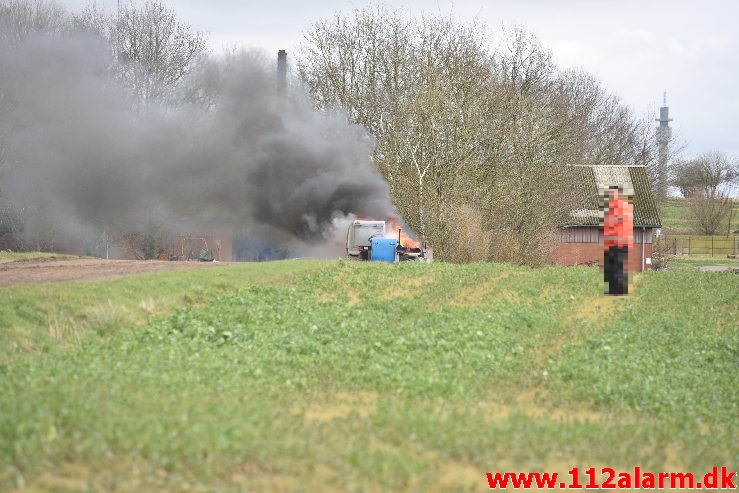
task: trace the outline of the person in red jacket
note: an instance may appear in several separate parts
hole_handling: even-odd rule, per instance
[[[604,277],[608,287],[607,294],[614,295],[628,295],[628,252],[633,249],[633,207],[628,198],[621,187],[613,186],[608,189],[604,210]]]

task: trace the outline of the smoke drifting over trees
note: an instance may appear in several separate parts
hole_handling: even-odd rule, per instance
[[[9,16],[10,8],[1,4],[4,36],[0,36],[0,200],[21,219],[25,236],[46,235],[83,228],[124,233],[141,232],[154,228],[171,232],[244,231],[257,226],[264,240],[289,246],[291,242],[318,243],[331,232],[333,221],[350,213],[385,217],[393,213],[387,184],[371,165],[373,142],[363,127],[349,124],[341,112],[316,112],[308,99],[297,90],[286,98],[276,96],[274,61],[257,54],[237,53],[216,59],[201,56],[196,64],[182,68],[182,82],[167,88],[168,102],[150,98],[143,112],[139,103],[141,90],[121,83],[119,60],[106,37],[79,31],[80,21],[67,28],[20,30]],[[126,71],[139,74],[147,70],[131,70],[130,64],[139,62],[126,58]],[[156,94],[148,79],[146,94]]]
[[[643,164],[652,170],[657,158],[651,119],[638,119],[618,98],[610,94],[596,79],[578,70],[563,71],[556,66],[549,51],[531,34],[520,28],[499,30],[493,34],[479,23],[460,24],[452,15],[426,15],[410,18],[401,11],[379,6],[356,10],[316,22],[306,34],[298,71],[319,107],[338,105],[347,109],[353,120],[369,128],[376,139],[375,164],[390,183],[393,201],[406,222],[434,247],[435,258],[454,261],[489,260],[539,265],[550,262],[556,229],[568,218],[571,181],[561,169],[564,164]]]
[[[458,23],[453,16],[425,15],[415,19],[383,5],[355,11],[309,25],[301,51],[291,55],[306,91],[296,80],[285,98],[277,96],[275,58],[254,53],[207,54],[205,39],[158,0],[125,3],[114,17],[91,5],[71,15],[48,0],[0,0],[0,224],[20,238],[53,238],[57,232],[87,230],[106,237],[126,234],[191,233],[244,234],[263,245],[302,255],[340,229],[335,225],[349,213],[384,218],[398,211],[408,225],[434,248],[436,259],[455,261],[493,260],[538,265],[550,262],[558,226],[568,218],[573,192],[563,164],[646,164],[656,187],[665,178],[655,175],[657,152],[652,117],[641,119],[590,75],[579,70],[561,70],[535,36],[519,28],[489,32],[484,25]]]

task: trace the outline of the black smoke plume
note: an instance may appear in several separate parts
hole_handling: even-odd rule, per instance
[[[118,84],[110,69],[113,62],[106,43],[92,36],[47,36],[38,33],[15,45],[0,44],[0,151],[3,159],[0,177],[0,200],[23,212],[25,233],[30,234],[45,230],[103,229],[123,233],[144,231],[153,224],[170,233],[204,231],[253,232],[266,245],[293,250],[323,242],[332,232],[337,222],[351,213],[384,218],[393,213],[387,184],[371,165],[372,140],[363,128],[347,123],[345,114],[317,112],[296,84],[285,98],[277,95],[274,62],[259,54],[243,53],[204,61],[189,82],[190,94],[200,94],[199,98],[184,98],[180,104],[149,104],[145,110]]]

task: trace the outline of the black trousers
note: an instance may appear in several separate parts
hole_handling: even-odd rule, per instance
[[[608,294],[613,295],[624,295],[628,294],[628,247],[611,246],[606,253],[606,257],[604,260],[604,275],[605,281],[608,285]]]

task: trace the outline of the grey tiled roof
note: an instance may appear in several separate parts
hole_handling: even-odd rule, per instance
[[[634,226],[643,227],[661,227],[658,209],[651,188],[645,167],[632,165],[601,165],[597,166],[567,166],[567,171],[573,182],[576,195],[573,199],[576,205],[571,212],[569,220],[565,226],[592,226],[600,224],[599,213],[602,210],[600,204],[601,191],[612,185],[618,185],[623,187],[625,193],[633,194],[632,199],[634,207]]]

